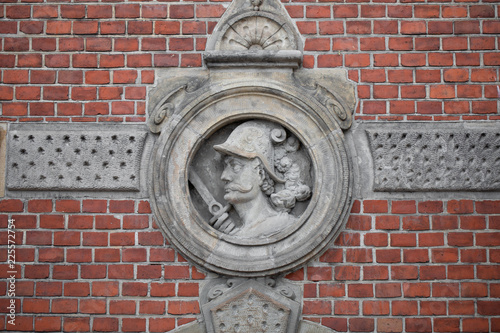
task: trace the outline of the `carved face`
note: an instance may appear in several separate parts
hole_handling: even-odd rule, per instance
[[[226,156],[224,160],[224,169],[220,179],[226,182],[224,199],[233,204],[243,203],[253,200],[261,193],[260,186],[262,182],[261,176],[259,172],[259,166],[260,162],[257,158],[251,159],[253,160],[234,156]]]

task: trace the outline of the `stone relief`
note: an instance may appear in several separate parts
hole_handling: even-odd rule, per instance
[[[298,295],[300,291],[297,287],[284,281],[267,278],[254,280],[240,279],[216,279],[210,282],[202,289],[201,296],[202,313],[207,324],[207,333],[242,332],[265,332],[288,333],[296,332],[296,327],[298,323],[300,306]]]
[[[445,130],[367,130],[368,137],[374,165],[374,191],[475,191],[500,190],[500,133],[496,129],[488,130]]]
[[[213,215],[210,221],[214,228],[220,231],[241,237],[267,237],[280,231],[292,224],[297,222],[297,217],[291,212],[297,202],[305,201],[310,198],[311,188],[305,184],[310,182],[310,161],[297,138],[289,133],[280,125],[265,121],[256,121],[252,120],[243,123],[234,128],[225,141],[219,144],[214,145],[213,149],[218,152],[211,160],[215,163],[222,164],[222,172],[214,176],[204,174],[205,178],[211,178],[213,184],[218,176],[223,183],[223,198],[229,205],[223,205],[217,202],[198,176],[194,166],[190,170],[189,179]],[[203,165],[202,157],[193,161],[193,165]],[[228,212],[233,207],[237,214],[230,217]],[[217,170],[219,166],[213,166]]]
[[[220,43],[220,51],[235,50],[290,50],[294,48],[287,32],[280,24],[266,17],[254,16],[242,19],[233,24],[224,34]]]
[[[114,130],[109,127],[99,130],[80,130],[66,125],[62,128],[44,130],[43,125],[27,127],[13,125],[9,133],[8,145],[11,153],[8,160],[7,189],[12,190],[47,190],[70,191],[140,191],[140,170],[141,158],[145,143],[147,132],[125,127],[120,130]]]

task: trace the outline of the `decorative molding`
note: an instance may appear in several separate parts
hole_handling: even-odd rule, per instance
[[[8,190],[23,191],[130,191],[136,192],[140,190],[140,165],[147,132],[136,127],[124,126],[95,126],[88,129],[66,125],[56,128],[42,124],[33,124],[29,126],[17,126],[12,123],[8,135],[8,163],[7,186]]]
[[[439,128],[413,128],[405,123],[405,129],[366,129],[370,150],[372,155],[374,172],[374,182],[373,186],[375,191],[400,191],[404,192],[423,191],[500,191],[500,133],[497,128],[470,129],[460,128],[451,129],[449,125],[444,124]]]
[[[169,75],[152,91],[149,109],[154,114],[168,108],[167,116],[151,129],[160,134],[153,151],[149,174],[149,191],[152,208],[159,227],[172,244],[187,258],[204,269],[224,275],[254,277],[281,274],[294,270],[322,253],[339,233],[348,216],[352,186],[351,169],[342,129],[349,128],[355,106],[354,84],[347,80],[345,70],[247,71],[236,70],[216,71],[165,71]],[[239,211],[225,209],[227,205],[221,173],[224,165],[221,154],[216,154],[215,145],[223,143],[235,127],[250,120],[267,121],[283,127],[287,133],[297,138],[310,162],[305,164],[311,177],[305,184],[311,188],[311,197],[292,208],[290,222],[275,230],[267,230],[254,236],[231,234],[224,216],[226,212],[238,224]],[[212,214],[206,203],[218,202],[222,216]],[[193,185],[192,168],[206,186]],[[184,89],[190,78],[197,81],[195,90]]]
[[[229,280],[219,279],[213,279],[201,291],[201,303],[202,311],[208,333],[239,332],[272,332],[295,333],[298,325],[300,313],[300,300],[295,300],[295,295],[301,293],[297,287],[281,280],[263,279],[233,279]]]
[[[303,42],[297,28],[280,1],[274,0],[234,0],[219,21],[208,40],[204,58],[208,67],[255,67],[255,66],[276,68],[281,67],[298,68],[302,58]]]

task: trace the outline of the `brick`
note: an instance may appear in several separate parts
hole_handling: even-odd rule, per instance
[[[486,221],[484,216],[461,216],[460,219],[460,225],[462,229],[469,230],[478,230],[485,229],[486,227]]]
[[[132,35],[147,35],[152,34],[153,30],[153,22],[141,21],[128,21],[127,26],[127,32]]]
[[[151,283],[151,288],[150,293],[152,297],[166,297],[173,296],[176,294],[175,289],[175,283]]]
[[[462,321],[462,327],[464,331],[477,332],[490,332],[488,319],[484,318],[464,318]]]
[[[73,54],[72,57],[73,67],[80,68],[96,68],[97,66],[97,55],[93,54]]]
[[[114,296],[118,296],[119,292],[119,283],[114,281],[94,281],[92,284],[92,296],[98,296],[96,297],[103,296],[107,297]]]
[[[17,66],[20,67],[38,67],[38,68],[42,66],[42,58],[40,54],[28,54],[26,55],[20,54],[18,55],[18,59]]]
[[[436,230],[457,229],[458,227],[458,218],[455,216],[443,216],[435,215],[437,216],[432,216],[432,229]]]
[[[67,256],[66,258],[67,262],[91,262],[92,260],[92,250],[90,249],[67,249]],[[85,237],[84,240],[85,242]]]
[[[329,51],[330,49],[330,39],[328,38],[306,38],[304,49],[306,51]]]
[[[373,285],[371,284],[352,284],[348,285],[348,297],[358,298],[362,298],[373,297]]]
[[[500,306],[499,308],[500,302],[498,301],[478,301],[477,304],[477,310],[478,314],[486,316],[496,316],[500,315]]]
[[[428,21],[428,34],[431,35],[453,34],[453,22],[445,21]]]
[[[346,32],[349,34],[370,34],[371,32],[371,22],[367,21],[347,21],[346,24]]]
[[[340,38],[334,38],[332,42],[332,50],[335,51],[353,51],[358,50],[358,39],[355,37],[342,37]],[[313,50],[315,49],[310,49]]]
[[[65,319],[64,317],[63,327],[63,331],[66,332],[76,332],[89,331],[90,327],[90,318],[70,317],[66,317]]]
[[[497,113],[497,106],[495,102],[493,101],[473,101],[472,104],[472,111],[473,113],[484,114],[489,114],[487,113],[493,114]]]
[[[399,92],[398,86],[392,85],[377,85],[373,87],[373,97],[377,99],[397,98],[398,96],[398,90]]]
[[[423,280],[440,280],[445,279],[446,274],[446,270],[444,266],[421,266],[420,269],[420,279]]]
[[[468,48],[468,39],[465,37],[449,37],[447,38],[443,38],[442,41],[442,46],[443,50],[467,50]]]
[[[398,32],[398,22],[396,21],[390,21],[378,20],[373,22],[373,33],[376,34],[397,34]]]
[[[399,318],[378,318],[377,321],[377,326],[379,331],[382,332],[402,332],[403,330],[403,320]]]
[[[29,82],[29,78],[28,74],[29,74],[27,70],[4,70],[3,75],[3,83],[12,84],[24,84]]]
[[[413,38],[405,37],[390,37],[389,40],[389,50],[398,51],[408,51],[413,49]]]
[[[376,262],[379,263],[394,263],[401,262],[401,254],[400,250],[396,249],[377,249],[376,252]]]
[[[337,266],[334,273],[335,275],[335,280],[341,281],[346,280],[359,280],[360,278],[360,267],[352,266]]]
[[[350,318],[349,321],[349,329],[354,332],[372,332],[374,329],[374,319],[368,318]]]
[[[110,51],[112,50],[112,40],[109,38],[87,38],[86,41],[86,50],[95,52]]]
[[[420,51],[429,51],[440,50],[440,39],[435,37],[423,37],[419,38],[415,38],[415,50]],[[452,56],[452,54],[448,54],[448,56]],[[429,62],[430,64],[430,59]]]
[[[54,245],[63,246],[76,246],[80,245],[80,232],[70,231],[56,231],[58,232],[54,232]]]
[[[401,34],[425,34],[426,32],[426,25],[424,21],[402,21],[401,24]]]
[[[122,295],[125,296],[146,296],[148,291],[148,287],[147,283],[137,282],[126,282],[122,284]]]
[[[122,21],[112,21],[108,22],[104,21],[106,22],[101,22],[100,27],[100,31],[101,35],[108,35],[112,34],[114,35],[125,34],[126,30],[126,22]],[[115,46],[115,51],[119,51],[119,46]]]
[[[87,18],[92,19],[92,18],[96,19],[101,18],[112,18],[113,7],[109,5],[87,5]]]
[[[71,22],[63,21],[48,21],[46,27],[46,33],[49,35],[57,35],[70,34],[71,32]],[[91,33],[90,29],[88,28],[85,29],[85,26],[79,25],[77,23],[77,32],[82,33]],[[94,24],[94,30],[97,26],[97,23]],[[97,32],[96,29],[94,33]]]
[[[450,263],[457,262],[458,260],[458,249],[431,249],[431,254],[432,262],[437,263]]]
[[[404,69],[402,70],[388,70],[388,80],[389,82],[398,83],[409,83],[413,82],[413,70]]]
[[[140,16],[140,5],[138,4],[121,4],[115,6],[115,17],[118,18],[139,18]]]
[[[424,54],[414,54],[410,53],[408,54],[402,54],[401,57],[401,65],[406,67],[410,67],[425,66],[426,64],[426,55]]]
[[[170,5],[170,13],[169,17],[173,19],[185,19],[194,18],[194,6],[192,5]]]
[[[168,302],[168,308],[167,312],[170,314],[176,315],[189,314],[195,314],[199,313],[199,306],[198,301],[173,301],[173,300]],[[307,301],[304,301],[304,313],[306,313],[306,308],[308,308]],[[331,310],[330,308],[330,312],[331,314]]]
[[[434,321],[434,332],[459,332],[460,330],[460,319],[458,318],[435,318]]]
[[[334,306],[334,314],[337,315],[358,315],[359,313],[359,301],[348,300],[346,301],[335,301]]]
[[[333,17],[336,18],[353,18],[358,17],[358,6],[356,5],[334,5],[333,8]]]
[[[23,303],[23,313],[47,313],[49,312],[50,304],[50,300],[46,299],[25,299]]]
[[[392,304],[392,315],[395,316],[416,316],[418,313],[418,302],[416,301],[393,301]]]
[[[133,279],[134,277],[134,269],[133,265],[127,264],[113,264],[115,265],[110,265],[108,269],[108,274],[110,279]]]
[[[315,5],[313,6],[306,6],[306,17],[309,18],[330,18],[331,14],[330,10],[330,6],[327,6]]]
[[[402,233],[400,234],[391,234],[390,237],[390,243],[392,247],[412,247],[416,246],[416,235],[414,234]]]
[[[173,318],[150,318],[149,321],[149,328],[151,332],[161,332],[173,330],[175,327],[175,319]]]
[[[164,278],[167,279],[188,279],[189,277],[189,267],[187,266],[165,266]]]
[[[416,280],[418,277],[418,268],[419,267],[415,266],[405,265],[407,266],[393,266],[391,272],[391,279],[396,280]]]
[[[338,283],[332,284],[333,283],[329,283],[327,284],[320,284],[319,287],[319,297],[342,297],[346,295],[345,286],[346,285]]]
[[[470,40],[470,49],[473,50],[494,50],[495,48],[495,38],[487,37],[471,37]]]
[[[135,314],[136,310],[136,305],[135,301],[129,300],[111,300],[109,304],[109,313],[112,314]]]
[[[118,331],[119,326],[119,322],[118,318],[105,318],[95,317],[93,321],[93,331],[106,332],[114,332]]]
[[[318,58],[318,67],[324,68],[327,67],[338,67],[342,66],[342,56],[340,55],[335,55],[329,54],[327,55],[319,55]]]
[[[28,212],[39,212],[37,213],[46,212],[51,212],[52,210],[52,200],[48,199],[40,199],[38,200],[30,200],[28,203]]]
[[[388,245],[388,237],[386,233],[369,233],[364,235],[364,245],[369,246],[384,247]]]
[[[346,252],[346,260],[347,262],[360,263],[368,263],[373,262],[372,251],[371,249],[347,249]]]
[[[139,304],[139,314],[156,314],[160,315],[165,314],[165,308],[166,310],[165,301],[141,301]]]
[[[151,67],[152,63],[152,58],[150,54],[135,54],[133,55],[128,55],[127,58],[127,66],[130,67]]]
[[[123,318],[122,321],[122,330],[125,332],[141,332],[145,331],[146,327],[146,319],[140,318]]]
[[[52,317],[36,317],[34,323],[35,331],[60,331],[61,329],[61,317],[56,317],[50,316]]]
[[[399,229],[400,224],[400,220],[398,216],[393,216],[387,215],[389,216],[377,216],[375,222],[376,229],[383,230],[390,230]]]
[[[39,259],[38,257],[39,262],[62,262],[64,259],[64,249],[62,248],[40,248],[38,251],[39,255]]]
[[[84,39],[82,38],[59,38],[59,50],[63,52],[72,51],[80,51],[84,50]]]
[[[52,308],[51,312],[54,313],[77,313],[78,311],[78,300],[76,299],[54,299],[52,302]]]
[[[390,302],[388,301],[363,301],[363,315],[368,316],[372,316],[372,315],[376,316],[381,315],[389,315],[390,313]]]
[[[168,5],[166,4],[146,4],[142,5],[142,17],[145,18],[167,18],[168,10]]]
[[[101,279],[106,277],[106,266],[104,265],[84,265],[86,266],[81,266],[81,278],[84,279]]]
[[[318,281],[331,280],[332,278],[332,271],[331,267],[308,267],[307,272],[308,279],[312,281]]]
[[[62,283],[60,282],[37,282],[36,287],[36,296],[61,296],[62,294]]]
[[[462,249],[461,251],[460,249],[460,254],[461,262],[466,263],[481,262],[485,262],[486,260],[486,250],[484,249]]]
[[[382,51],[386,49],[385,40],[385,38],[381,37],[371,37],[369,38],[360,38],[360,50],[367,51]]]
[[[432,323],[431,318],[406,318],[405,321],[405,328],[407,332],[432,332]]]
[[[452,6],[443,6],[442,11],[442,17],[445,18],[458,18],[467,17],[467,7],[465,6],[459,6],[456,5]]]
[[[344,27],[342,22],[328,21],[321,21],[319,22],[318,23],[319,29],[319,33],[322,35],[328,35],[343,34],[344,32]]]

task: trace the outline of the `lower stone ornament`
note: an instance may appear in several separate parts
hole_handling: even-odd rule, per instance
[[[257,280],[234,279],[226,280],[217,279],[208,284],[202,291],[202,310],[208,333],[239,332],[269,332],[290,333],[295,332],[300,308],[300,304],[295,299],[299,293],[293,285],[281,283],[276,284],[275,280],[269,278]]]
[[[269,278],[247,279],[230,279],[216,278],[208,281],[202,289],[200,297],[203,319],[198,322],[193,322],[180,327],[172,332],[181,333],[268,333],[328,333],[333,331],[321,325],[299,319],[301,307],[301,296],[302,292],[299,287],[283,280],[276,280]]]

